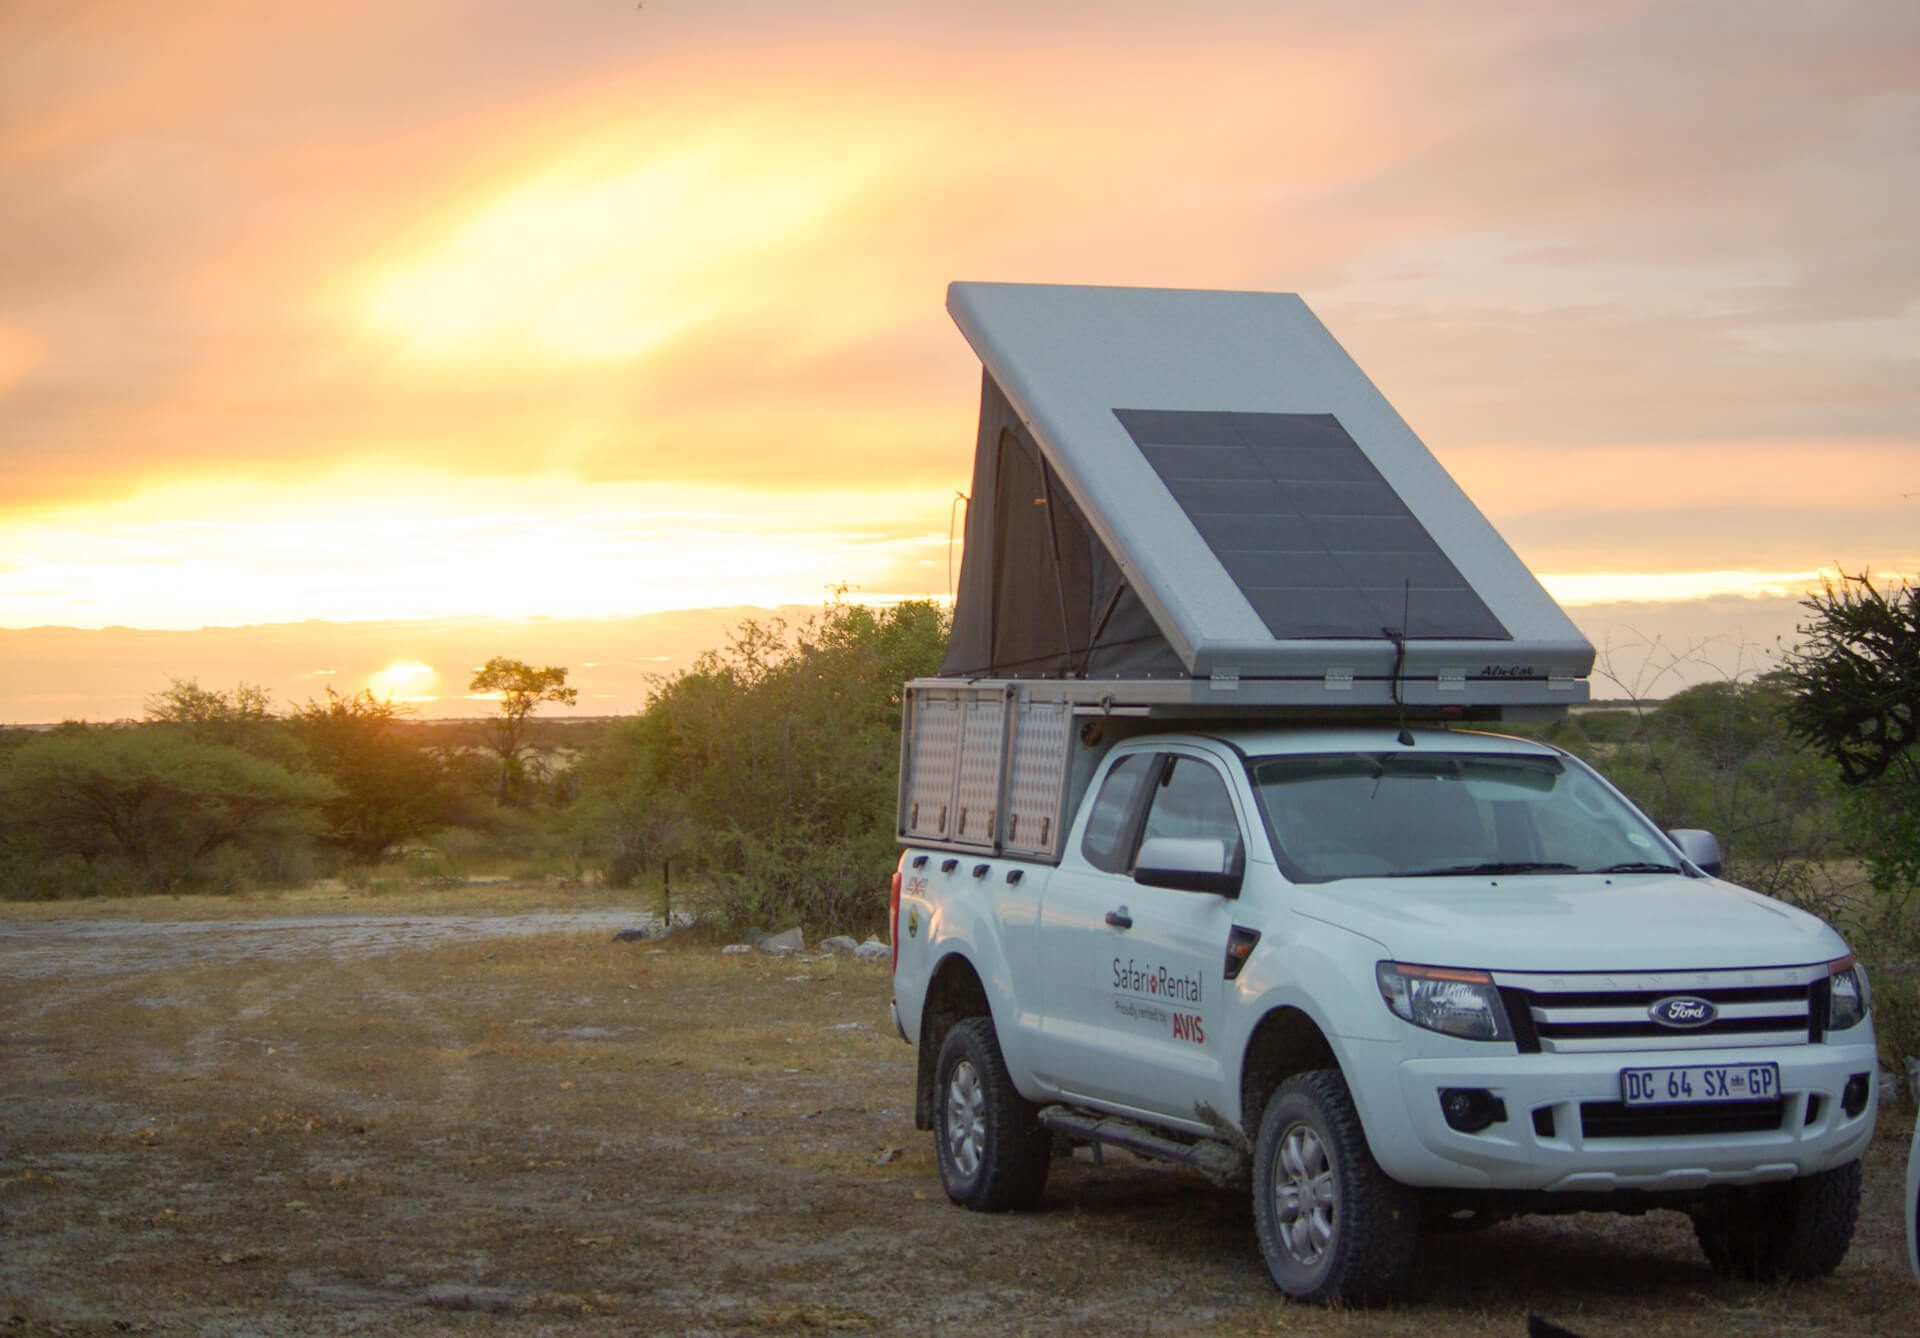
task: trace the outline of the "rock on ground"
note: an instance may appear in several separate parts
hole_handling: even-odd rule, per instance
[[[690,919],[682,920],[677,914],[673,922],[651,922],[617,931],[611,938],[615,942],[658,941],[671,937],[692,923]]]
[[[797,926],[776,934],[769,935],[761,939],[757,946],[764,952],[776,955],[803,951],[806,945],[803,931]]]

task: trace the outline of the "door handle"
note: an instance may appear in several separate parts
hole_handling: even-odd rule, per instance
[[[1123,930],[1130,929],[1133,923],[1132,918],[1126,907],[1122,906],[1114,910],[1108,911],[1105,916],[1106,925]]]

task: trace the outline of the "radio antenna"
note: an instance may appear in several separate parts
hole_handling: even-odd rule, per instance
[[[1405,663],[1407,631],[1410,625],[1410,578],[1403,583],[1403,618],[1400,628],[1382,627],[1383,634],[1393,642],[1396,650],[1392,681],[1392,696],[1397,709],[1399,730],[1397,741],[1404,747],[1414,746],[1416,741],[1408,726],[1403,687],[1403,672]]]

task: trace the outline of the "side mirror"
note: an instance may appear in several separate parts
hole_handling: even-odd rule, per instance
[[[1230,867],[1230,853],[1225,841],[1215,838],[1154,837],[1143,842],[1135,863],[1134,880],[1142,885],[1180,890],[1214,893],[1226,897],[1237,897],[1243,880],[1243,871],[1237,867]]]
[[[1676,829],[1667,833],[1688,860],[1710,876],[1719,876],[1723,866],[1722,852],[1716,837],[1709,831],[1697,829]]]

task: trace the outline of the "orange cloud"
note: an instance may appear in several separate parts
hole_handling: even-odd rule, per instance
[[[1643,5],[1555,9],[1082,5],[897,10],[888,19],[753,0],[718,6],[260,6],[235,1],[167,13],[139,5],[7,9],[0,22],[0,278],[10,302],[0,341],[0,600],[15,621],[104,608],[213,620],[458,608],[491,596],[520,608],[582,590],[701,588],[711,600],[810,599],[836,579],[904,593],[943,591],[946,500],[966,483],[978,369],[939,308],[954,277],[1300,289],[1528,557],[1552,572],[1796,572],[1837,560],[1905,561],[1910,513],[1866,491],[1915,472],[1920,395],[1901,359],[1911,344],[1913,174],[1893,171],[1905,127],[1896,114],[1913,20],[1891,12],[1845,30],[1761,5],[1715,16]],[[659,515],[676,488],[745,526],[663,524],[715,579],[703,586],[588,520],[611,494],[628,515]],[[476,581],[507,552],[565,565],[569,582]],[[521,529],[473,540],[504,494],[538,499]],[[1820,98],[1778,96],[1796,70]]]
[[[19,327],[0,322],[0,397],[4,397],[11,388],[23,380],[39,358],[39,345],[27,331]]]

